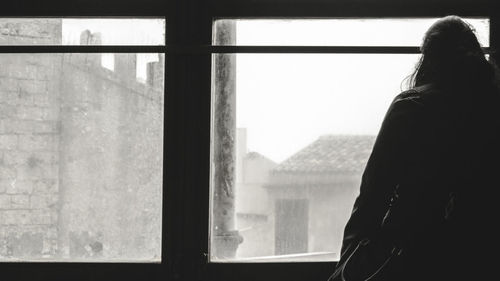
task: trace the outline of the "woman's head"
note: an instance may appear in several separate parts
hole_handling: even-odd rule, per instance
[[[413,74],[411,75],[410,86],[413,87],[429,83],[433,83],[445,87],[460,88],[464,86],[470,86],[487,83],[488,85],[494,78],[494,69],[491,64],[487,61],[475,34],[474,29],[467,23],[457,16],[447,16],[434,23],[425,34],[421,48],[422,55]]]

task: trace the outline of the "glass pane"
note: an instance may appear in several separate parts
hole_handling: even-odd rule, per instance
[[[264,19],[232,19],[216,20],[214,26],[216,35],[221,26],[233,23],[235,27],[236,38],[232,41],[220,42],[215,41],[215,45],[248,45],[252,46],[261,45],[306,46],[420,46],[424,33],[437,19],[433,18],[387,18],[381,19],[370,18],[366,19]],[[478,37],[483,47],[489,47],[489,18],[466,18],[465,20],[475,28]]]
[[[164,54],[111,54],[113,70],[102,66],[110,64],[109,57],[101,54],[0,54],[0,71],[0,261],[40,261],[159,262],[161,258],[162,176],[163,162]]]
[[[77,18],[0,18],[0,45],[165,45],[165,20],[156,18]]]
[[[358,192],[362,173],[383,118],[393,98],[404,89],[404,80],[411,72],[420,56],[413,54],[214,54],[214,122],[212,228],[212,261],[264,262],[289,261],[329,261],[338,260],[343,230]]]

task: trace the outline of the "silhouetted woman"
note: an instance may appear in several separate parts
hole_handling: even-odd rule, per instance
[[[398,95],[392,103],[386,115],[363,175],[359,195],[355,202],[351,216],[345,228],[341,258],[331,279],[336,281],[367,280],[401,281],[416,280],[497,280],[500,267],[496,262],[500,254],[498,244],[498,191],[500,187],[500,107],[496,68],[486,59],[472,28],[457,16],[448,16],[437,21],[426,33],[421,47],[422,55],[410,80],[410,89]]]

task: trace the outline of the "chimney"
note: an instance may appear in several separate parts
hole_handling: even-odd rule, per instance
[[[89,41],[89,45],[102,45],[102,34],[99,32],[95,32],[97,33],[92,33]]]
[[[90,30],[85,30],[81,33],[80,38],[80,45],[89,45],[90,39],[92,35],[91,34]]]
[[[114,70],[120,80],[124,81],[128,83],[136,80],[137,71],[136,67],[137,63],[137,58],[136,54],[124,53],[115,54],[115,61]]]
[[[101,36],[102,37],[100,33],[91,33],[90,30],[85,30],[81,33],[80,38],[80,45],[101,45],[102,40]],[[79,58],[83,58],[84,63],[88,64],[90,66],[100,66],[101,56],[101,54],[94,54],[90,53],[88,54],[74,54]]]
[[[146,80],[148,85],[154,88],[157,88],[162,89],[164,85],[164,60],[162,55],[159,55],[160,57],[159,61],[155,62],[151,62],[147,63],[147,78]]]

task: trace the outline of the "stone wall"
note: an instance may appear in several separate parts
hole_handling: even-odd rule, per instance
[[[115,54],[115,73],[100,67],[99,54],[66,54],[63,60],[63,70],[61,90],[61,183],[64,187],[62,221],[65,228],[60,234],[61,244],[69,247],[63,250],[73,258],[138,259],[159,259],[161,246],[161,197],[163,149],[163,105],[162,80],[158,86],[137,82],[135,78],[136,60],[135,54]],[[156,72],[163,72],[163,62],[156,63]]]
[[[36,19],[30,18],[18,18],[14,19],[10,18],[0,18],[0,45],[31,45],[35,44],[42,45],[60,45],[62,37],[61,19],[41,18]]]
[[[102,68],[99,54],[1,54],[0,59],[0,260],[77,259],[135,260],[159,260],[161,250],[161,212],[163,141],[163,77],[164,59],[149,65],[147,83],[140,83],[135,78],[135,54],[115,54],[115,72]],[[61,44],[61,19],[8,19],[0,21],[0,44]]]
[[[0,258],[39,258],[53,256],[57,253],[57,235],[59,219],[59,136],[60,132],[58,90],[58,82],[62,56],[55,54],[0,54]],[[43,20],[20,19],[15,21],[0,19],[0,44],[27,44],[31,42],[43,44],[60,44],[60,20],[55,19]]]

